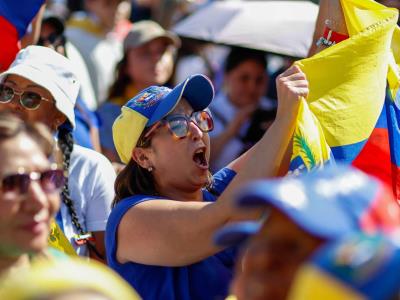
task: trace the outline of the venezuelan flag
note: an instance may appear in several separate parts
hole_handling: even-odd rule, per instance
[[[400,142],[400,97],[399,90],[400,76],[398,63],[400,62],[400,29],[396,26],[392,39],[387,78],[387,85],[385,101],[378,120],[369,138],[360,153],[353,162],[353,165],[372,175],[376,176],[393,188],[393,192],[397,200],[400,201],[400,154],[399,150]],[[346,22],[350,35],[356,34],[361,30],[363,26],[369,26],[377,17],[388,9],[372,1],[352,1],[349,3],[343,2],[343,9]]]
[[[0,72],[7,69],[14,59],[20,48],[19,41],[25,34],[30,23],[37,13],[45,0],[22,0],[18,1],[6,0],[0,0],[0,34],[1,40],[0,63]]]
[[[392,185],[399,199],[400,180],[399,175],[400,155],[394,151],[400,140],[400,135],[398,119],[400,116],[398,108],[400,102],[398,98],[399,80],[397,64],[400,46],[400,34],[396,24],[398,16],[397,10],[388,8],[371,0],[341,0],[343,10],[350,38],[320,52],[312,57],[296,62],[306,74],[310,84],[310,95],[304,105],[308,106],[311,117],[299,114],[293,144],[293,154],[290,168],[292,172],[300,169],[309,170],[333,160],[351,163],[365,171],[377,176]],[[303,124],[309,122],[312,118],[314,130],[302,130]],[[314,164],[308,159],[309,153],[316,154]]]

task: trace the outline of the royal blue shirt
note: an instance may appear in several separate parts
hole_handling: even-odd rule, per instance
[[[234,264],[237,251],[235,247],[229,248],[195,264],[182,267],[166,267],[146,265],[132,262],[121,264],[116,260],[117,238],[117,232],[119,223],[126,212],[132,207],[141,202],[158,198],[138,195],[121,200],[113,209],[109,217],[106,229],[105,240],[108,265],[113,269],[132,285],[142,298],[146,300],[158,299],[167,300],[205,300],[224,299],[228,294],[228,290],[229,284],[232,278]],[[214,180],[212,188],[213,193],[203,189],[203,200],[213,202],[222,193],[234,177],[236,173],[228,168],[224,168],[213,176]]]
[[[77,99],[76,105],[74,109],[76,126],[73,132],[74,142],[79,145],[90,149],[94,149],[91,139],[90,131],[92,127],[99,128],[99,122],[96,114],[89,109],[81,97],[78,96]]]

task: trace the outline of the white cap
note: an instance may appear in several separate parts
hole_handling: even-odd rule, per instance
[[[21,50],[7,71],[0,74],[0,83],[7,75],[14,74],[23,77],[48,90],[54,98],[55,102],[56,108],[67,117],[74,128],[75,126],[75,120],[74,107],[79,90],[80,84],[74,72],[74,66],[70,60],[52,49],[40,46],[30,46]]]

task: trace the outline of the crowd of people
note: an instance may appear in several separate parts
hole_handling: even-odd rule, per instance
[[[0,299],[146,299],[247,299],[397,299],[400,295],[400,277],[396,274],[400,263],[400,206],[391,189],[379,180],[349,165],[332,165],[298,175],[288,175],[294,133],[302,99],[306,99],[312,89],[305,73],[297,64],[285,65],[293,58],[285,58],[278,75],[268,65],[268,56],[262,51],[238,47],[215,46],[215,52],[178,36],[169,29],[174,20],[210,1],[175,6],[175,13],[162,11],[167,1],[84,0],[80,1],[61,1],[27,0],[23,9],[5,0],[0,0],[0,30],[5,42],[0,45],[5,51],[0,63]],[[321,0],[311,55],[331,46],[314,43],[320,38],[328,13],[335,22],[339,36],[348,35],[339,0]],[[185,46],[195,60],[179,60]],[[399,8],[394,1],[378,1],[387,6]]]

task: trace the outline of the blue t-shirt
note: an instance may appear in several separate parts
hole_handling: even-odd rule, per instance
[[[228,288],[232,277],[236,254],[236,247],[229,248],[214,255],[204,260],[194,264],[182,267],[164,267],[147,265],[131,262],[121,264],[116,260],[117,237],[118,226],[125,213],[132,207],[141,202],[158,198],[138,195],[121,200],[113,209],[109,217],[106,229],[105,240],[107,257],[107,261],[110,267],[118,273],[133,286],[143,299],[148,300],[154,299],[173,300],[205,300],[224,299],[228,294]],[[237,173],[225,167],[213,176],[214,180],[212,188],[213,194],[203,189],[203,200],[213,202],[222,193]]]
[[[78,95],[76,105],[74,109],[76,126],[73,132],[74,141],[79,145],[90,149],[94,149],[91,140],[90,131],[91,127],[99,128],[99,122],[95,113],[90,110],[82,99]]]
[[[100,142],[102,147],[106,148],[107,150],[112,151],[117,155],[118,155],[115,148],[113,138],[112,131],[112,127],[115,120],[121,113],[121,106],[111,102],[106,102],[97,109],[96,113],[100,121],[99,128]]]

